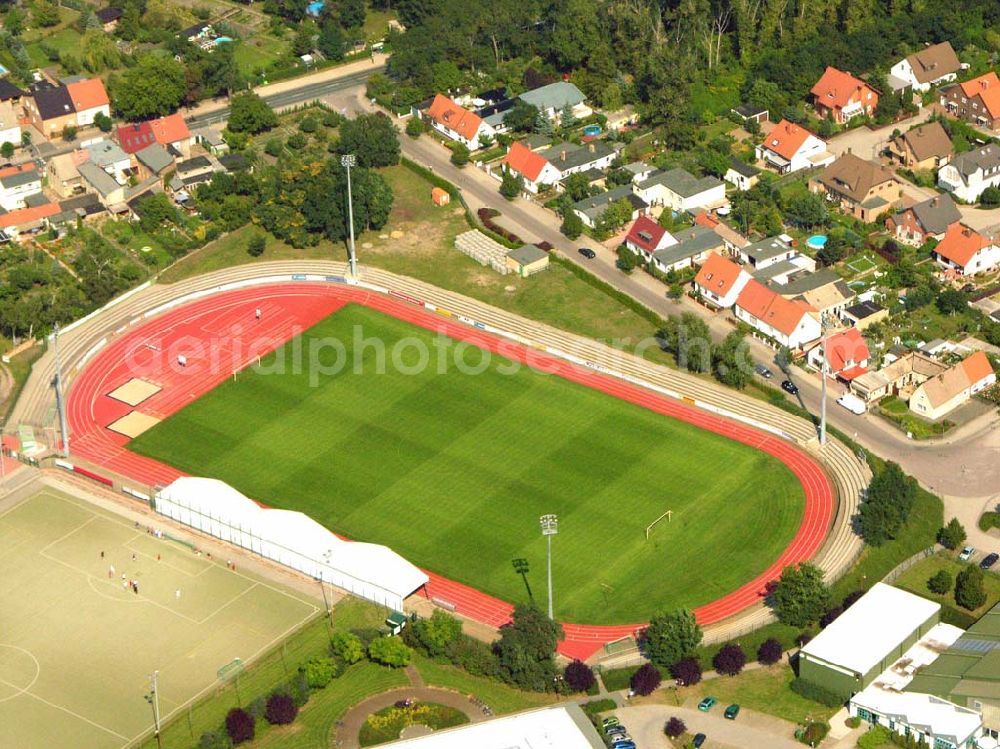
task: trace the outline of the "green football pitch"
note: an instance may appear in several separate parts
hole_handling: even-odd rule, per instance
[[[3,605],[0,633],[0,746],[26,749],[59,747],[116,748],[131,744],[152,727],[152,711],[144,698],[149,690],[149,674],[159,670],[160,715],[166,720],[194,698],[219,684],[218,670],[238,657],[247,662],[278,642],[320,610],[309,600],[194,553],[190,547],[153,535],[122,518],[70,496],[47,489],[16,503],[0,507],[0,594]],[[120,574],[139,582],[139,594],[123,589]]]
[[[527,592],[511,561],[519,557],[529,561],[528,582],[537,598],[545,595],[545,544],[538,527],[539,515],[553,512],[560,517],[552,561],[557,615],[564,621],[598,624],[640,622],[664,607],[701,605],[724,595],[766,569],[792,539],[803,515],[804,497],[798,481],[781,462],[756,450],[566,380],[523,368],[511,375],[507,361],[495,356],[486,370],[474,375],[455,365],[454,351],[439,357],[433,333],[362,306],[348,305],[252,369],[223,384],[129,443],[131,449],[193,474],[221,479],[249,496],[276,507],[300,510],[348,538],[386,544],[414,563],[509,601],[525,600]],[[349,365],[311,384],[309,367],[291,368],[292,350],[308,351],[320,340],[342,340]],[[378,354],[371,344],[354,357],[357,334],[384,342],[386,371],[378,372]],[[673,514],[656,525],[647,543],[645,528],[669,509]],[[430,352],[430,367],[417,367],[420,345]],[[462,362],[479,363],[481,351],[467,348]],[[285,373],[274,373],[279,360],[286,361]]]

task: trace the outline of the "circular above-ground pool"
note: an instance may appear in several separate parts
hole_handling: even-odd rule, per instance
[[[811,248],[817,250],[822,249],[828,241],[828,237],[825,235],[813,235],[806,240],[806,244]]]
[[[230,43],[234,40],[230,37],[226,36],[221,36],[217,38],[212,42],[216,45],[227,43]]]
[[[583,131],[583,135],[594,137],[599,136],[602,132],[601,126],[594,124],[584,126]]]

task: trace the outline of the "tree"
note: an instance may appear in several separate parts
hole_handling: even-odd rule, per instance
[[[32,21],[38,26],[47,28],[58,25],[60,21],[59,8],[53,3],[48,0],[36,0],[33,7],[32,14]]]
[[[230,114],[227,126],[228,130],[235,133],[257,134],[271,129],[278,125],[278,116],[262,98],[253,92],[245,92],[233,97],[230,104]]]
[[[941,569],[929,578],[927,585],[928,589],[932,592],[939,595],[945,595],[952,589],[953,581],[951,574],[946,569]]]
[[[292,41],[292,51],[296,58],[312,52],[314,47],[314,38],[316,35],[314,32],[314,25],[310,22],[302,22],[297,28]]]
[[[861,504],[859,514],[859,523],[861,534],[870,545],[878,546],[897,536],[907,519],[916,496],[916,482],[912,478],[905,475],[897,464],[889,461],[870,483],[865,501]]]
[[[616,267],[626,274],[631,274],[637,265],[637,257],[634,252],[624,245],[620,245],[617,249],[617,253]]]
[[[470,157],[470,152],[467,146],[460,142],[455,142],[451,147],[451,151],[452,151],[450,159],[451,163],[460,168],[461,168],[468,164]]]
[[[953,517],[946,526],[940,529],[938,533],[938,541],[947,548],[952,550],[956,549],[966,540],[967,536],[966,531],[958,519]]]
[[[749,344],[741,331],[735,330],[728,334],[721,345],[715,347],[713,351],[715,374],[717,379],[730,387],[740,390],[744,389],[752,378],[753,364],[749,351]]]
[[[1000,187],[990,186],[985,189],[981,194],[979,200],[981,207],[993,207],[1000,206]]]
[[[168,223],[177,223],[177,209],[173,203],[163,192],[148,195],[139,199],[136,210],[140,218],[140,228],[147,233],[153,232]]]
[[[564,673],[564,678],[569,687],[576,692],[587,692],[596,682],[596,678],[591,667],[579,660],[575,660],[566,666]]]
[[[745,665],[747,660],[746,655],[741,646],[737,644],[730,643],[722,647],[716,654],[713,659],[713,665],[718,673],[730,676],[734,676],[740,673]]]
[[[94,124],[103,132],[107,133],[111,131],[113,124],[111,118],[102,112],[98,112],[94,117]]]
[[[630,201],[627,198],[623,197],[606,206],[595,222],[596,229],[599,233],[608,234],[620,228],[630,221],[634,210]]]
[[[366,9],[364,0],[340,0],[337,7],[337,13],[340,24],[344,29],[359,29],[365,24]]]
[[[525,133],[532,131],[535,126],[539,111],[536,107],[519,99],[512,108],[507,111],[503,118],[505,125],[515,132]]]
[[[375,662],[395,668],[407,665],[410,661],[412,653],[409,647],[399,638],[382,636],[372,641],[368,647],[368,655]]]
[[[266,245],[266,239],[264,235],[260,234],[254,234],[247,243],[247,253],[253,257],[259,257],[264,253]]]
[[[131,121],[166,115],[175,110],[181,103],[186,91],[186,80],[184,66],[172,57],[148,54],[140,57],[136,65],[126,70],[112,86],[112,100],[116,111],[125,119]]]
[[[660,672],[652,663],[645,663],[636,670],[632,675],[630,679],[630,687],[635,694],[642,696],[647,696],[656,690],[660,685],[662,681],[662,677]]]
[[[425,127],[423,121],[418,117],[411,117],[407,122],[405,129],[407,135],[415,139],[425,132]]]
[[[683,720],[675,716],[668,719],[665,725],[664,732],[666,736],[672,739],[676,739],[685,733],[687,729],[686,725]]]
[[[13,155],[15,151],[15,147],[14,144],[8,141],[3,143],[0,147],[0,154],[6,159],[10,159]]]
[[[284,693],[276,692],[269,697],[266,704],[265,713],[265,718],[271,725],[287,725],[294,721],[299,709],[291,695]]]
[[[811,563],[800,563],[799,565],[785,567],[777,584],[771,594],[772,605],[780,622],[797,627],[803,627],[818,620],[825,610],[829,597],[829,592],[823,580],[823,572]]]
[[[843,613],[844,609],[840,606],[834,606],[826,611],[819,619],[819,625],[821,629],[825,629]]]
[[[319,656],[314,656],[307,661],[300,669],[305,676],[308,684],[311,689],[320,689],[325,688],[336,675],[336,665],[332,658]]]
[[[560,127],[564,129],[569,129],[576,125],[577,119],[568,103],[560,110]]]
[[[567,177],[563,182],[564,193],[571,202],[575,203],[584,199],[590,195],[591,189],[590,181],[587,175],[581,172],[575,172]]]
[[[652,617],[643,635],[642,641],[645,654],[653,663],[666,668],[692,655],[702,640],[702,631],[691,610],[678,609],[673,611],[657,614]]]
[[[330,22],[326,22],[321,28],[316,44],[317,49],[329,60],[338,61],[343,59],[345,54],[345,42],[343,34],[339,26]]]
[[[700,682],[702,678],[702,669],[698,660],[693,657],[687,657],[680,660],[670,666],[670,673],[672,677],[683,686],[691,686]]]
[[[119,66],[121,62],[121,54],[113,37],[104,33],[102,29],[90,29],[83,36],[80,42],[81,59],[84,66],[89,71],[93,73],[99,72],[107,68],[113,68]]]
[[[563,221],[560,227],[560,232],[572,240],[575,240],[583,233],[584,227],[583,221],[577,213],[571,208],[567,207],[563,212]]]
[[[459,620],[443,611],[435,610],[430,618],[419,620],[413,624],[411,633],[413,638],[428,655],[435,658],[444,655],[449,646],[462,635],[462,626]]]
[[[226,732],[234,745],[236,745],[253,740],[255,733],[255,722],[253,717],[244,709],[237,707],[230,710],[227,714],[225,720],[225,726]]]
[[[792,198],[785,207],[785,217],[791,223],[806,228],[811,228],[819,226],[825,226],[829,224],[829,214],[825,200],[818,193],[806,192]]]
[[[760,664],[767,666],[774,665],[781,660],[783,653],[783,649],[781,644],[776,638],[769,638],[760,645],[757,652],[757,659]]]
[[[523,176],[519,174],[515,174],[512,170],[506,169],[503,172],[501,183],[499,190],[502,195],[508,200],[512,200],[521,194],[524,188],[524,183]]]
[[[365,167],[382,167],[396,165],[400,160],[399,131],[388,117],[380,113],[359,115],[355,118],[343,122],[340,128],[340,139],[337,153],[356,155],[358,165]]]
[[[968,309],[968,305],[966,297],[960,290],[954,288],[948,287],[937,296],[936,303],[938,310],[945,314],[954,314],[962,312]]]
[[[494,645],[502,675],[510,682],[522,688],[538,691],[545,691],[553,688],[557,674],[553,658],[557,642],[564,636],[561,625],[551,620],[533,604],[517,604],[514,609],[511,622],[500,629],[500,638]]]
[[[354,634],[347,632],[335,632],[331,638],[331,652],[345,663],[349,665],[359,662],[365,656],[365,649],[360,639]]]
[[[601,47],[602,43],[601,25],[598,16],[598,6],[589,0],[557,0],[552,14],[558,19],[548,41],[548,52],[557,68],[561,70],[569,70],[583,65],[594,51]]]
[[[77,127],[69,124],[64,126],[62,133],[62,139],[67,142],[75,140],[77,135]]]
[[[970,611],[979,608],[986,602],[987,598],[984,586],[984,571],[975,564],[969,564],[956,576],[954,597],[957,604]]]

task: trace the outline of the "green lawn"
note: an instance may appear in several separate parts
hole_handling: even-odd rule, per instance
[[[545,543],[538,530],[538,515],[557,512],[561,528],[553,543],[556,613],[562,620],[601,623],[637,622],[663,607],[693,607],[718,598],[767,568],[793,536],[803,514],[803,491],[791,473],[775,460],[757,451],[563,380],[524,369],[511,376],[497,356],[480,375],[463,375],[454,364],[455,348],[438,374],[439,350],[431,333],[359,306],[349,306],[308,331],[300,345],[308,352],[321,339],[343,341],[346,362],[352,362],[356,335],[381,340],[390,355],[411,370],[389,365],[376,377],[373,344],[351,366],[311,388],[309,368],[283,375],[252,374],[224,384],[130,443],[133,449],[194,474],[221,478],[250,496],[276,506],[300,510],[347,537],[387,544],[415,563],[512,601],[525,598],[524,586],[511,567],[512,558],[528,558],[536,596],[544,590]],[[643,529],[666,510],[673,510],[673,521],[661,523],[646,543]],[[417,346],[432,352],[432,367],[414,367]],[[323,363],[333,365],[334,350],[327,348]],[[470,366],[481,358],[475,353],[463,357]],[[361,362],[366,376],[350,376]]]
[[[903,573],[893,584],[916,594],[934,601],[945,607],[951,607],[974,619],[978,619],[1000,601],[1000,575],[989,572],[984,575],[984,585],[987,596],[986,604],[975,610],[969,611],[958,606],[955,601],[954,590],[944,595],[938,595],[930,591],[927,586],[928,580],[940,570],[946,570],[954,581],[967,564],[952,558],[935,555],[921,561]]]

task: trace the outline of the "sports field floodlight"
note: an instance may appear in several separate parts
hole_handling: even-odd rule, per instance
[[[554,620],[553,607],[552,573],[552,538],[558,531],[558,517],[554,514],[547,514],[540,517],[540,525],[543,536],[547,538],[547,576],[548,598],[548,615],[551,620]]]
[[[154,726],[154,733],[158,749],[162,744],[160,726],[160,716],[158,696],[158,671],[154,671],[150,676],[150,690],[145,696],[146,701],[150,704],[153,712]]]
[[[346,154],[341,156],[341,165],[346,168],[347,184],[347,190],[349,237],[349,262],[350,274],[352,278],[357,278],[357,262],[355,250],[355,244],[353,220],[353,210],[351,186],[351,168],[356,165],[356,156],[353,154]]]

